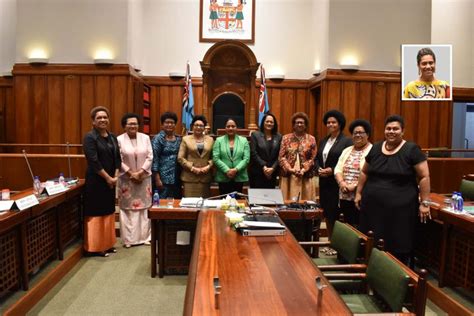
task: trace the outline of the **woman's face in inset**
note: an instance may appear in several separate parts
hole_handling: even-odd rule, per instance
[[[429,78],[433,76],[435,72],[436,68],[436,63],[433,56],[431,55],[426,55],[422,56],[419,64],[418,65],[419,71],[421,75],[422,78]]]

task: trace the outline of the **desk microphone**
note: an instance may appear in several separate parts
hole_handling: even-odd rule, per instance
[[[22,152],[24,156],[26,162],[32,179],[32,183],[34,183],[34,175],[31,168],[26,152],[27,151],[23,149]]]
[[[71,166],[70,155],[70,143],[68,142],[66,142],[66,148],[68,163],[68,175],[71,180],[72,178]]]

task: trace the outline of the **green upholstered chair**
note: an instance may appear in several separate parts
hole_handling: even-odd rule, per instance
[[[401,312],[404,306],[413,312],[417,315],[424,315],[426,300],[426,271],[422,270],[419,276],[388,253],[374,248],[371,254],[367,268],[366,273],[350,273],[324,274],[330,280],[364,280],[365,286],[361,287],[361,293],[353,294],[341,294],[341,296],[353,313],[372,313],[395,312]]]
[[[465,179],[462,179],[459,191],[462,195],[464,200],[474,200],[474,181],[469,180]]]
[[[368,257],[369,254],[373,245],[373,236],[367,236],[348,224],[336,220],[330,242],[299,242],[303,247],[328,246],[337,251],[337,256],[313,259],[320,269],[321,270],[329,269],[334,270],[333,265],[367,263]]]

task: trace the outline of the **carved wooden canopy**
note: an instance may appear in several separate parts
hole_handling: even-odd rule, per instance
[[[206,53],[201,64],[201,68],[203,72],[203,114],[207,117],[209,122],[213,121],[212,113],[213,105],[216,99],[220,96],[227,93],[232,93],[237,95],[244,101],[245,117],[245,125],[250,129],[257,129],[257,111],[256,90],[255,86],[256,74],[259,65],[255,56],[249,47],[241,42],[233,40],[226,40],[214,44]]]

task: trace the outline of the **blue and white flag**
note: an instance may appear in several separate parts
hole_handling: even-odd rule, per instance
[[[194,102],[190,69],[189,60],[187,64],[184,93],[183,97],[182,116],[182,123],[184,128],[189,131],[191,127],[191,123],[194,116]]]
[[[260,86],[259,105],[259,110],[258,125],[260,128],[261,124],[263,124],[262,120],[265,114],[269,112],[270,110],[268,101],[268,97],[266,88],[265,77],[265,71],[263,65],[261,67],[261,82]]]

